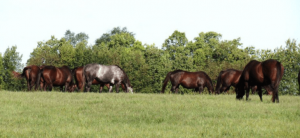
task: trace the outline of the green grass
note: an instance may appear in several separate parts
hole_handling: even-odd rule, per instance
[[[300,97],[292,96],[280,96],[280,104],[275,104],[270,102],[271,96],[263,96],[264,102],[260,102],[258,95],[250,95],[251,101],[240,100],[242,101],[235,100],[235,95],[190,95],[160,94],[132,94],[118,93],[72,93],[50,92],[12,92],[2,91],[0,94],[0,137],[131,137],[236,137],[300,137]]]

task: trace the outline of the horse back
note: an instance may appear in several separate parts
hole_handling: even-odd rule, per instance
[[[267,60],[263,62],[262,61],[262,66],[264,75],[267,79],[264,81],[269,81],[273,82],[272,81],[276,82],[275,86],[276,84],[277,86],[282,77],[284,72],[284,69],[281,63],[276,60],[270,59],[271,60]],[[266,82],[269,83],[271,82]]]
[[[255,60],[253,60],[249,62],[245,67],[243,71],[241,76],[243,81],[249,82],[247,81],[251,80],[251,82],[256,83],[263,83],[264,79],[264,76],[261,64],[262,63]]]
[[[229,85],[236,86],[239,80],[242,73],[242,71],[233,69],[228,69],[228,71],[227,69],[223,75],[222,73],[222,78],[225,82],[229,84]]]

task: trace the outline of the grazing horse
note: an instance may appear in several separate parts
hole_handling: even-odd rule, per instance
[[[228,91],[231,86],[235,87],[235,89],[237,84],[238,84],[240,77],[242,73],[242,71],[234,69],[228,69],[220,72],[218,77],[217,80],[216,90],[216,94],[219,94],[225,91]],[[251,86],[252,92],[253,95],[257,89],[257,86]],[[264,87],[268,92],[269,93],[270,93],[268,87]]]
[[[40,71],[40,67],[35,65],[30,65],[32,66],[28,66],[23,69],[22,74],[20,74],[20,77],[25,77],[27,82],[28,91],[30,91],[35,84],[35,90],[37,90],[38,86],[41,85],[42,88],[43,86],[42,82],[41,84],[39,84],[36,83],[38,79],[38,74]]]
[[[72,85],[76,85],[78,89],[81,89],[79,90],[83,91],[83,77],[82,73],[83,71],[83,67],[81,66],[82,67],[77,67],[72,70],[73,78],[74,76],[75,82],[75,83],[77,83]],[[110,85],[109,83],[104,83],[100,82],[95,79],[92,81],[92,85],[96,85],[100,84],[100,88],[99,92],[101,93],[103,89],[104,85],[105,86],[109,89]],[[128,92],[125,90],[127,90],[124,84],[122,82],[121,84],[123,91],[124,91]],[[71,91],[74,91],[74,87],[75,86],[71,87]]]
[[[45,84],[44,89],[45,92],[46,90],[46,88],[49,87],[50,91],[52,90],[53,86],[60,86],[61,91],[64,85],[65,86],[65,90],[64,90],[65,92],[67,88],[69,92],[70,91],[68,86],[73,84],[73,80],[72,73],[69,67],[65,66],[58,68],[54,66],[45,66],[43,67],[42,67],[38,75],[38,79],[37,84],[40,83],[40,80],[43,80]]]
[[[270,91],[272,91],[272,102],[279,102],[278,91],[279,84],[282,78],[284,72],[284,68],[281,63],[276,60],[272,59],[267,60],[262,62],[259,62],[255,60],[250,61],[245,67],[242,73],[239,81],[237,85],[236,94],[237,92],[236,98],[238,99],[242,99],[245,94],[245,88],[246,90],[246,100],[248,100],[249,94],[249,90],[250,86],[257,86],[259,96],[261,101],[262,101],[262,93],[261,89],[262,87],[266,87]]]
[[[237,84],[241,75],[242,71],[234,69],[226,69],[228,70],[221,71],[219,74],[218,79],[217,77],[216,93],[219,94],[225,91],[228,91],[231,86],[236,87]]]
[[[103,65],[94,63],[92,64],[88,64],[84,66],[82,75],[83,83],[83,87],[86,82],[86,91],[90,92],[90,86],[91,86],[94,79],[95,79],[100,82],[105,84],[108,83],[110,84],[109,92],[112,92],[112,87],[115,83],[116,87],[116,91],[118,94],[119,90],[119,86],[123,83],[126,87],[127,88],[126,92],[129,91],[132,93],[133,93],[129,79],[127,75],[124,70],[122,70],[119,66],[115,65]]]
[[[299,89],[300,91],[300,71],[299,69],[298,78]]]
[[[21,74],[15,71],[10,72],[12,73],[13,77],[13,78],[17,79],[21,79],[22,78]]]
[[[162,88],[161,93],[164,93],[166,85],[170,79],[172,86],[171,91],[178,93],[178,89],[181,84],[184,88],[192,89],[195,89],[195,91],[199,91],[200,94],[203,91],[204,87],[207,87],[210,93],[213,93],[213,86],[212,82],[210,78],[206,73],[202,71],[196,72],[189,72],[181,70],[174,70],[176,71],[169,72],[166,77],[163,83],[163,87]]]

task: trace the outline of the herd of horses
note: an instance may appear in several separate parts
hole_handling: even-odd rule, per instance
[[[59,86],[62,91],[67,91],[72,92],[76,90],[86,91],[90,91],[91,85],[100,85],[100,89],[99,92],[102,92],[103,87],[106,86],[112,93],[112,87],[116,85],[116,92],[119,92],[120,85],[123,91],[134,93],[128,77],[123,69],[116,65],[87,64],[87,65],[71,69],[66,66],[61,67],[49,66],[40,66],[32,65],[24,68],[22,74],[15,72],[12,73],[19,78],[26,77],[28,90],[30,91],[35,84],[35,91],[40,87],[42,89],[46,92],[47,88],[51,91],[54,86]],[[242,99],[246,92],[246,100],[248,100],[250,89],[252,89],[252,93],[257,92],[262,102],[262,87],[270,94],[272,94],[272,102],[279,102],[278,91],[279,84],[284,74],[284,68],[281,63],[274,59],[271,59],[261,62],[254,60],[250,61],[244,68],[243,70],[229,69],[222,71],[218,74],[215,94],[219,94],[225,91],[228,91],[231,86],[235,87],[236,99]],[[170,81],[172,85],[171,91],[177,93],[180,85],[185,88],[192,89],[201,93],[206,86],[210,94],[214,92],[214,88],[210,78],[204,71],[191,72],[180,70],[176,70],[168,73],[163,83],[161,93],[164,93],[167,83]]]

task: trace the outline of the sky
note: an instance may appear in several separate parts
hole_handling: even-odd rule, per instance
[[[285,41],[289,39],[294,39],[300,44],[300,0],[195,0],[28,0],[0,0],[0,53],[4,54],[5,51],[8,47],[17,46],[17,52],[23,55],[22,61],[25,65],[33,49],[37,47],[37,42],[42,41],[47,41],[53,36],[59,39],[63,37],[66,30],[76,33],[84,32],[89,35],[88,45],[95,45],[95,40],[111,30],[115,27],[127,27],[127,30],[135,34],[135,38],[145,44],[155,44],[156,47],[160,48],[166,39],[176,30],[184,33],[190,42],[202,32],[206,32],[213,31],[222,34],[222,40],[232,40],[240,37],[244,47],[253,46],[257,49],[274,49],[285,45]]]

